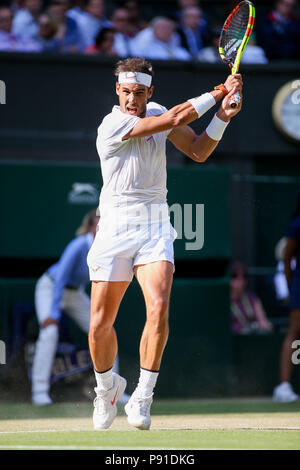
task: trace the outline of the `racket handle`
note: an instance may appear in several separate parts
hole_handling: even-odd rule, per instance
[[[238,107],[237,106],[241,101],[241,97],[239,93],[240,92],[236,92],[230,99],[229,103],[231,107],[232,108]]]

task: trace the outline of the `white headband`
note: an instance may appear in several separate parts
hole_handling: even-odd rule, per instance
[[[132,83],[144,85],[148,87],[150,87],[151,86],[152,78],[150,75],[144,73],[138,72],[120,72],[118,78],[118,82],[119,84],[124,83]]]

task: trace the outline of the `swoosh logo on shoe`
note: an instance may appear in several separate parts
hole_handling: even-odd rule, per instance
[[[118,386],[115,394],[115,395],[113,399],[113,401],[111,401],[111,405],[114,405],[115,403],[116,398],[118,390],[119,387]]]

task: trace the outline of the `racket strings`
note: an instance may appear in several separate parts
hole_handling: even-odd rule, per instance
[[[220,45],[223,49],[224,58],[228,60],[232,59],[237,53],[238,49],[242,42],[247,29],[249,18],[249,5],[243,5],[238,8],[236,12],[233,12],[232,16],[230,17],[223,30],[220,42]]]

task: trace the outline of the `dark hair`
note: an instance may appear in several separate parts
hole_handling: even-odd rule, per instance
[[[151,63],[147,61],[143,58],[127,58],[121,60],[117,62],[114,73],[115,76],[118,77],[119,73],[124,72],[139,72],[147,74],[151,76],[153,76],[153,71]]]
[[[105,27],[100,30],[95,39],[95,43],[98,47],[99,46],[104,42],[106,38],[106,34],[110,32],[113,33],[115,33],[115,30],[112,28],[107,28]]]

